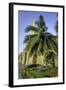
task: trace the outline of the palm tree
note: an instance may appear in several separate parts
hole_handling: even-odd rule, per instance
[[[47,27],[45,22],[43,18],[44,17],[40,15],[39,19],[37,19],[39,20],[35,22],[35,26],[29,25],[31,26],[28,26],[25,30],[28,34],[25,38],[24,43],[26,43],[25,50],[26,51],[29,53],[29,57],[32,56],[33,58],[33,64],[36,64],[38,54],[39,55],[43,55],[44,56],[46,51],[49,49],[55,49],[56,50],[57,49],[57,45],[53,38],[55,38],[55,36],[48,32],[47,31],[48,28]],[[29,34],[29,32],[33,31],[32,32],[34,33]]]

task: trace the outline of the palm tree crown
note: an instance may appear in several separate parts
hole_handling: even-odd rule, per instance
[[[29,57],[32,56],[33,58],[33,64],[37,63],[36,62],[37,56],[39,55],[43,55],[44,56],[46,51],[50,49],[53,50],[57,51],[57,43],[55,42],[56,36],[53,35],[46,30],[48,29],[46,25],[46,24],[42,15],[40,15],[38,21],[35,21],[35,26],[30,25],[24,30],[28,33],[24,40],[24,43],[26,43],[24,51],[25,50],[27,53],[28,51]],[[29,34],[29,32],[33,31],[32,32],[34,33]]]

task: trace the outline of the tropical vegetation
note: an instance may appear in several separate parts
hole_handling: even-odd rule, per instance
[[[40,15],[38,20],[36,21],[35,21],[34,25],[30,25],[26,27],[25,32],[26,30],[27,34],[24,40],[25,45],[24,52],[20,53],[22,54],[20,55],[21,59],[18,60],[23,60],[24,57],[24,62],[21,64],[24,64],[24,68],[22,68],[21,72],[22,78],[37,78],[50,77],[54,77],[58,76],[58,21],[56,21],[55,29],[56,33],[56,35],[54,35],[49,32],[48,31],[48,27],[47,27],[44,19],[42,15]],[[37,64],[38,58],[39,57],[41,56],[44,58],[41,58],[40,61],[41,63],[41,59],[43,59],[43,64]],[[30,57],[32,59],[32,63],[30,64],[29,64],[25,62],[30,61]]]

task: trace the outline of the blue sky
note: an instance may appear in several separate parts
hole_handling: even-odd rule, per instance
[[[27,33],[26,34],[25,29],[28,25],[32,25],[33,21],[39,20],[38,19],[41,14],[44,18],[46,25],[48,28],[48,32],[53,33],[51,34],[55,34],[55,33],[54,29],[57,18],[57,13],[55,12],[44,12],[30,11],[25,11],[19,10],[18,13],[18,53],[22,52],[24,47],[24,37],[25,37]]]

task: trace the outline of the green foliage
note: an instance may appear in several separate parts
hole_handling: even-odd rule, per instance
[[[46,55],[45,56],[46,60],[45,58],[46,62],[46,65],[48,65],[48,63],[51,63],[54,69],[55,65],[55,58],[57,61],[58,56],[57,58],[57,52],[53,50],[49,50],[45,53]]]
[[[28,65],[23,71],[22,74],[22,78],[39,78],[52,77],[57,77],[58,75],[58,69],[56,68],[52,68],[48,67],[48,68],[45,67],[40,65],[36,65],[36,66],[35,68],[33,64],[32,66],[29,67]]]
[[[36,21],[35,22],[35,26],[29,25],[30,26],[26,27],[25,32],[26,30],[27,34],[24,40],[25,46],[23,55],[21,58],[21,54],[19,57],[22,61],[22,57],[24,57],[24,67],[20,73],[21,73],[23,79],[26,78],[37,78],[52,77],[57,77],[58,75],[58,66],[55,66],[55,60],[59,61],[58,60],[58,35],[55,36],[47,31],[48,27],[47,27],[43,17],[44,16],[40,15],[38,20]],[[38,64],[38,65],[36,64],[37,58],[40,54],[41,57],[41,54],[44,58],[45,63],[46,61],[46,65],[44,66]],[[32,65],[28,65],[27,67],[26,63],[27,59],[27,55],[28,53],[28,57],[32,57],[33,61]],[[55,29],[58,34],[58,20],[56,23]]]
[[[31,30],[35,32],[38,32],[38,29],[35,27],[30,25],[24,30],[27,32],[31,31]]]
[[[23,56],[24,58],[24,67],[21,69],[23,70],[18,73],[21,74],[23,79],[26,78],[38,78],[53,77],[57,77],[58,75],[58,66],[55,66],[55,60],[59,61],[58,60],[58,35],[55,36],[47,31],[48,27],[47,27],[43,17],[44,16],[40,15],[38,20],[36,21],[35,22],[35,26],[29,25],[30,26],[26,27],[25,32],[26,30],[27,34],[24,40],[25,45],[26,43],[23,54],[19,55],[19,59],[20,59],[19,63],[22,62]],[[36,64],[37,58],[40,54],[40,56],[43,55],[44,59],[44,60],[46,63],[46,65],[44,66],[38,64],[38,65]],[[32,57],[33,61],[32,65],[28,65],[28,66],[26,65],[27,57],[28,54],[28,57]],[[58,34],[58,21],[56,21],[55,29]]]

